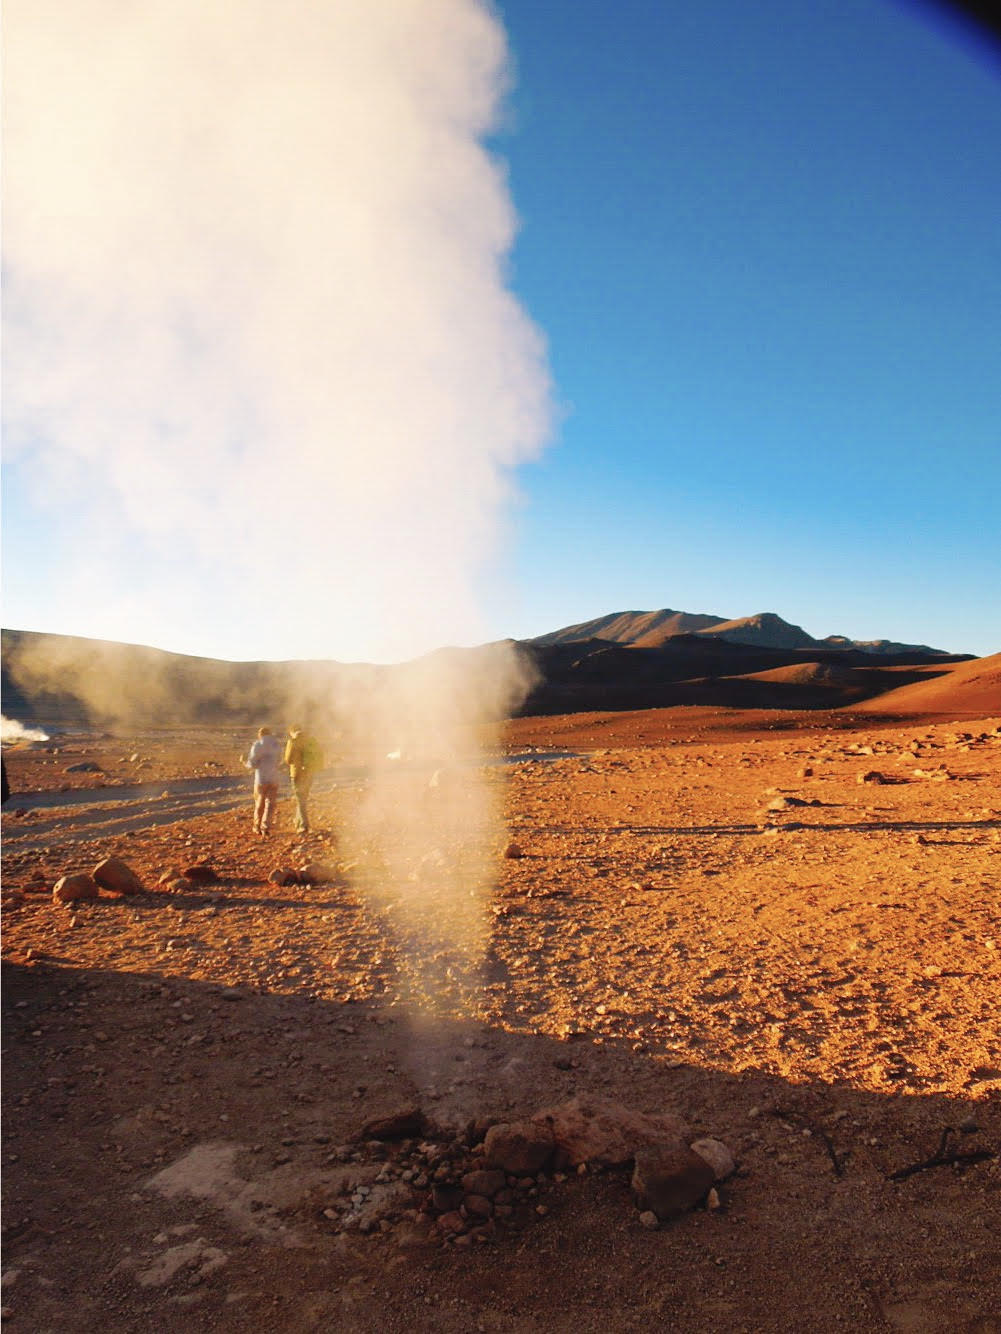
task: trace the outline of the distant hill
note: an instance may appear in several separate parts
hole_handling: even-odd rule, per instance
[[[630,611],[614,613],[535,637],[529,642],[542,646],[584,641],[599,638],[622,644],[653,648],[678,635],[696,634],[754,646],[787,649],[855,650],[874,655],[895,654],[947,654],[926,645],[896,643],[885,639],[857,642],[839,634],[817,639],[770,611],[732,620],[708,614],[663,609],[659,611]]]
[[[623,613],[599,621],[603,635],[580,640],[578,626],[527,642],[508,641],[471,648],[443,648],[415,661],[390,667],[329,661],[230,662],[170,653],[141,646],[13,630],[2,631],[2,709],[8,718],[45,725],[173,725],[193,723],[287,724],[298,716],[318,727],[366,726],[368,700],[388,686],[401,698],[414,695],[421,675],[446,672],[455,701],[483,701],[485,687],[495,691],[486,715],[500,719],[514,709],[522,714],[553,714],[695,705],[713,708],[824,710],[864,706],[868,710],[1001,713],[998,657],[977,660],[918,647],[831,646],[770,615],[713,623],[719,633],[679,628],[698,618],[667,610],[655,613]],[[509,677],[494,670],[490,656],[513,648],[526,686],[506,694]],[[611,633],[637,639],[614,640]]]
[[[901,685],[866,701],[860,708],[869,713],[916,715],[934,713],[1001,714],[1001,653],[990,656],[952,664],[943,672],[930,673],[911,683]]]

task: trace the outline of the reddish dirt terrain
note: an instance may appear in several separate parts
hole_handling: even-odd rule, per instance
[[[802,1330],[1001,1331],[1001,921],[1001,709],[990,715],[743,714],[680,709],[516,721],[505,738],[515,762],[488,771],[502,807],[482,964],[474,978],[431,949],[416,971],[401,902],[373,892],[339,848],[338,829],[364,789],[360,772],[335,761],[315,800],[315,833],[295,838],[287,798],[270,842],[251,838],[248,785],[237,758],[251,737],[213,729],[76,740],[4,753],[15,794],[4,809],[4,1311],[14,1331],[491,1331]],[[719,1186],[719,1208],[699,1207],[652,1231],[641,1224],[626,1168],[550,1173],[518,1185],[482,1231],[448,1234],[432,1222],[426,1197],[449,1153],[466,1152],[490,1120],[514,1120],[574,1094],[607,1096],[643,1112],[670,1111],[731,1147],[739,1170]],[[141,876],[146,893],[62,907],[51,902],[55,879],[118,855]],[[367,1121],[413,1107],[450,1131],[388,1143],[354,1138]],[[403,1192],[397,1209],[364,1231],[356,1213],[382,1182]],[[168,893],[162,872],[208,862],[219,882]],[[330,866],[324,883],[275,885],[270,872],[314,861]],[[78,804],[34,807],[29,793],[82,788]],[[96,781],[123,786],[121,803],[108,808]],[[459,1106],[480,1123],[468,1133],[451,1114]],[[66,775],[69,764],[91,761],[104,771]],[[180,793],[169,785],[195,777],[206,785]],[[125,796],[138,780],[165,788]]]

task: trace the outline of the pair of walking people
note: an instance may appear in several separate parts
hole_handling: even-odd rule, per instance
[[[288,766],[295,805],[296,831],[303,833],[309,832],[308,799],[313,782],[324,762],[317,741],[296,723],[290,729],[284,747],[269,727],[262,726],[245,762],[247,768],[254,771],[254,832],[263,837],[267,835],[274,823],[281,766]]]

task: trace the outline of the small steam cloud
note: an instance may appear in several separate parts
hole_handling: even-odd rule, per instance
[[[27,727],[19,721],[0,714],[0,741],[4,744],[14,744],[24,742],[44,742],[50,740],[49,734],[39,728]]]
[[[240,0],[146,0],[9,0],[5,6],[5,275],[7,459],[24,486],[59,516],[64,547],[61,630],[232,658],[358,658],[393,663],[444,644],[482,641],[481,595],[503,528],[513,469],[540,451],[550,430],[550,388],[542,339],[508,287],[506,265],[517,226],[502,167],[483,146],[502,113],[508,74],[504,31],[479,0]],[[472,968],[482,944],[482,903],[498,841],[495,792],[478,775],[478,724],[497,717],[527,687],[522,663],[501,645],[460,670],[446,654],[421,658],[384,690],[358,692],[335,706],[345,733],[417,758],[378,769],[345,832],[363,889],[407,901],[413,952],[431,916]],[[113,695],[115,681],[95,668],[94,688]]]

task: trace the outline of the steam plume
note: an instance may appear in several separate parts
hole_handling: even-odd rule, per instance
[[[60,631],[232,658],[355,658],[392,662],[440,645],[485,638],[477,608],[516,465],[538,452],[549,429],[549,388],[541,339],[506,284],[505,266],[516,226],[503,172],[482,143],[499,118],[506,81],[505,36],[486,5],[473,0],[143,0],[9,0],[5,7],[7,423],[9,464],[60,517],[66,546]],[[436,921],[455,922],[454,946],[475,966],[495,831],[492,795],[473,775],[475,723],[520,689],[517,662],[499,648],[480,678],[459,680],[434,656],[411,669],[405,685],[356,702],[345,726],[416,754],[411,769],[376,774],[344,838],[360,857],[359,885],[373,893],[406,895],[412,921],[427,924],[430,901],[412,889],[434,880]],[[403,932],[401,949],[419,952],[417,929]],[[441,911],[442,892],[463,907]]]
[[[138,6],[114,0],[11,0],[5,7],[5,225],[8,460],[61,514],[68,545],[62,630],[229,657],[359,657],[393,661],[444,643],[481,638],[477,584],[495,543],[512,467],[538,451],[548,428],[548,387],[540,338],[504,283],[515,222],[502,170],[481,145],[499,115],[506,75],[504,34],[484,6],[472,0],[301,0],[282,7],[260,0],[153,0]]]

